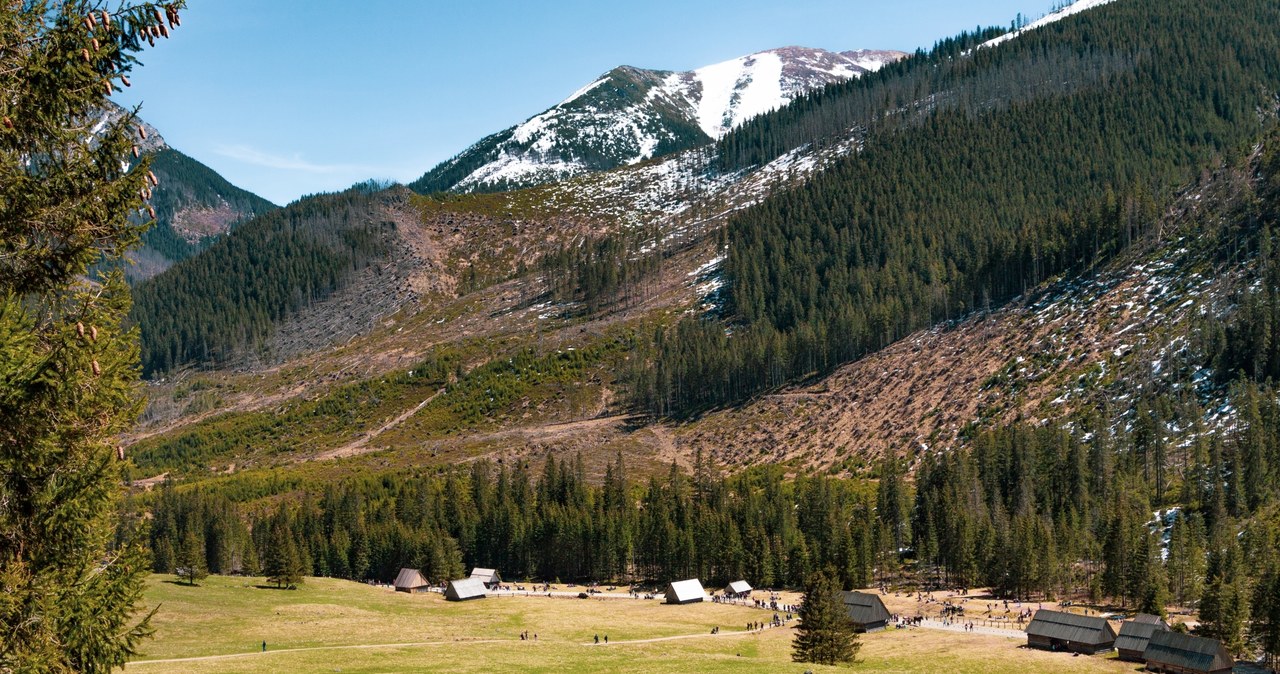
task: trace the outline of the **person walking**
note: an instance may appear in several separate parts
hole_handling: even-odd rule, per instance
[[[267,647],[267,645],[265,639],[262,643],[262,652],[265,652]]]
[[[600,640],[599,636],[598,634],[594,636],[594,642],[595,644],[599,644]]]

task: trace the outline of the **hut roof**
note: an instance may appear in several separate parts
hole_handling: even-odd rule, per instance
[[[1200,672],[1230,671],[1234,665],[1234,661],[1219,640],[1198,637],[1171,631],[1156,631],[1151,636],[1143,657],[1149,663],[1157,663]]]
[[[704,600],[706,596],[705,590],[698,579],[687,579],[689,580],[675,581],[671,582],[667,587],[666,594],[666,601],[669,603],[681,603]]]
[[[1146,648],[1149,640],[1154,632],[1168,630],[1168,625],[1157,616],[1146,614],[1140,614],[1123,623],[1115,642],[1115,647],[1120,650],[1143,652]]]
[[[424,576],[417,569],[405,568],[401,568],[394,582],[394,587],[412,589],[429,586],[430,584]]]
[[[487,594],[487,589],[482,581],[476,578],[469,578],[465,579],[452,580],[448,582],[445,593],[446,598],[451,600],[458,601],[485,597]]]
[[[737,594],[744,594],[752,591],[753,589],[747,581],[741,580],[729,584],[728,591]]]
[[[857,624],[864,625],[889,621],[890,615],[879,596],[873,594],[856,592],[842,592],[842,601],[845,606],[850,618]]]
[[[496,569],[486,568],[481,568],[477,567],[472,570],[469,578],[478,579],[487,584],[492,583],[497,583],[502,582]]]
[[[1026,631],[1029,636],[1035,636],[1088,645],[1102,645],[1116,641],[1116,635],[1109,623],[1101,617],[1087,616],[1072,613],[1041,609],[1037,611]]]

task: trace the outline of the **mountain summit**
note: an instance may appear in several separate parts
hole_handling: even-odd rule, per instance
[[[872,71],[906,56],[904,52],[867,50],[837,52],[799,47],[785,47],[744,56],[687,72],[657,71],[624,66],[611,70],[555,106],[520,124],[485,138],[453,158],[436,167],[410,186],[420,193],[488,191],[525,187],[634,163],[712,141],[751,118],[783,106],[804,93]]]

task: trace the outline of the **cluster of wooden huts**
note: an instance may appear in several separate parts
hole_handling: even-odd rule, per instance
[[[1105,617],[1085,616],[1062,611],[1040,610],[1034,616],[1026,631],[1029,647],[1092,655],[1117,650],[1119,659],[1145,663],[1147,671],[1175,674],[1230,674],[1235,661],[1219,641],[1173,631],[1166,622],[1155,616],[1141,614],[1123,623],[1118,635]]]
[[[448,601],[462,601],[487,597],[488,591],[497,587],[502,580],[495,569],[475,568],[468,578],[448,581],[445,586],[443,594]],[[401,568],[394,582],[394,588],[397,592],[416,593],[430,591],[431,585],[418,569]]]

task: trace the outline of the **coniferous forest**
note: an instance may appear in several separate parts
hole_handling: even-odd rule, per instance
[[[270,333],[278,321],[332,294],[353,274],[379,259],[385,251],[385,233],[394,226],[377,213],[386,198],[357,187],[341,193],[308,198],[265,214],[214,243],[209,253],[185,260],[163,275],[138,285],[131,319],[142,326],[142,361],[144,374],[168,371],[183,364],[222,364]]]
[[[1236,652],[1280,653],[1280,402],[1280,137],[1275,132],[1280,75],[1280,7],[1269,1],[1130,0],[1105,5],[991,48],[976,47],[1001,31],[976,29],[861,79],[831,86],[742,126],[715,145],[715,172],[725,175],[760,167],[798,147],[834,147],[855,133],[859,149],[809,180],[733,215],[723,233],[725,304],[716,315],[689,315],[627,342],[628,370],[621,376],[630,411],[679,422],[827,372],[918,331],[994,309],[1055,279],[1088,274],[1150,243],[1176,198],[1216,170],[1248,173],[1250,189],[1232,218],[1206,223],[1190,236],[1220,248],[1213,263],[1248,263],[1256,282],[1233,287],[1229,311],[1197,321],[1185,336],[1187,359],[1208,373],[1233,415],[1229,426],[1208,429],[1195,391],[1143,382],[1127,398],[1103,399],[1061,417],[965,427],[961,449],[884,457],[867,474],[845,478],[760,466],[727,476],[699,457],[693,469],[635,481],[619,453],[600,480],[589,479],[581,455],[369,474],[334,483],[250,473],[198,484],[171,482],[125,506],[126,519],[147,530],[156,572],[202,565],[214,573],[262,572],[284,580],[307,574],[386,581],[407,565],[437,582],[475,566],[500,568],[507,579],[657,582],[695,576],[714,586],[742,577],[758,587],[801,587],[814,571],[833,568],[844,588],[886,583],[914,588],[989,586],[1000,596],[1029,600],[1080,596],[1160,615],[1170,605],[1198,607],[1203,631]],[[144,327],[142,361],[151,374],[193,363],[220,363],[262,338],[282,318],[326,296],[382,253],[382,223],[369,216],[379,196],[357,190],[298,202],[215,244],[219,256],[198,257],[139,289],[134,319]],[[656,232],[579,239],[543,257],[536,268],[549,300],[593,314],[640,299],[665,260],[647,247]],[[413,387],[465,389],[464,365],[452,361]],[[507,363],[519,381],[544,367],[531,351]],[[206,439],[193,432],[183,463],[210,464]],[[506,401],[494,375],[474,398]],[[159,471],[170,459],[158,451],[135,464]]]
[[[1177,189],[1209,167],[1245,156],[1273,116],[1280,79],[1280,8],[1264,0],[1206,4],[1183,1],[1112,3],[993,48],[970,51],[983,32],[939,43],[933,53],[890,66],[877,75],[830,88],[808,100],[747,123],[720,143],[727,169],[768,160],[779,153],[776,137],[819,145],[837,140],[832,133],[861,127],[861,150],[802,186],[774,196],[733,219],[728,226],[729,254],[724,268],[734,326],[732,338],[717,321],[686,320],[656,345],[655,365],[637,387],[641,401],[657,414],[685,415],[821,372],[882,347],[918,329],[998,305],[1059,274],[1080,273],[1110,258],[1141,237]]]

